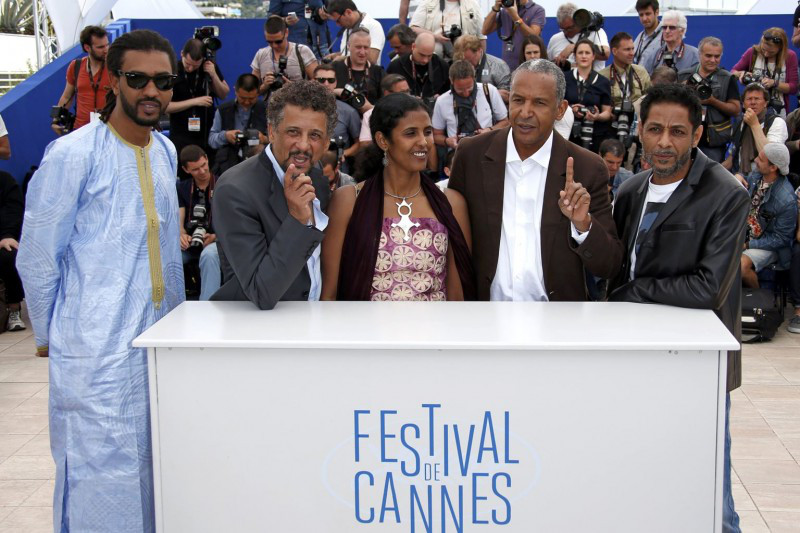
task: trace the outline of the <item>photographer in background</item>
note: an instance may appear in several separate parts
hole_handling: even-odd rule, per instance
[[[556,16],[557,22],[561,31],[553,35],[548,43],[547,52],[548,58],[566,70],[574,66],[575,62],[574,52],[576,44],[579,40],[587,40],[595,46],[595,61],[593,66],[594,70],[599,71],[605,68],[605,61],[610,57],[610,50],[607,35],[602,28],[603,22],[602,16],[597,13],[590,13],[584,9],[580,11],[574,3],[566,3],[558,7]],[[575,19],[576,15],[588,25],[583,27],[579,26]]]
[[[603,160],[607,168],[609,177],[608,182],[608,187],[612,203],[619,187],[622,183],[634,175],[632,172],[622,167],[623,160],[626,153],[625,147],[621,141],[612,138],[603,140],[599,147],[599,155]]]
[[[624,32],[616,33],[610,42],[613,55],[613,63],[598,73],[610,81],[613,119],[611,126],[611,135],[615,136],[628,149],[636,142],[636,147],[630,158],[631,163],[635,162],[635,156],[638,145],[634,129],[635,119],[638,114],[638,106],[643,95],[651,85],[650,77],[643,67],[633,64],[634,53],[634,42],[632,36]]]
[[[180,165],[192,178],[178,182],[177,189],[179,212],[180,242],[184,265],[199,257],[201,290],[199,300],[206,301],[220,287],[221,277],[220,263],[212,220],[212,199],[216,179],[210,170],[207,155],[199,146],[190,145],[183,148],[180,153]]]
[[[323,57],[329,53],[330,37],[323,7],[323,0],[270,0],[268,16],[279,16],[284,20],[289,29],[288,40],[297,44],[309,44],[317,58]]]
[[[723,167],[734,173],[748,174],[755,169],[754,161],[767,143],[785,143],[788,138],[787,123],[768,106],[769,93],[760,83],[752,83],[746,87],[742,95],[742,99],[745,109],[741,119],[734,124],[731,138],[732,148],[726,160],[722,163]]]
[[[695,67],[699,62],[698,49],[693,46],[686,44],[684,40],[688,25],[686,17],[681,11],[671,10],[664,13],[661,23],[661,40],[658,46],[651,46],[645,51],[639,64],[645,68],[650,75],[659,66],[664,65],[673,68],[676,72]]]
[[[252,74],[247,73],[239,76],[234,86],[235,94],[235,99],[221,104],[215,114],[208,141],[210,148],[216,150],[214,173],[219,176],[229,168],[244,160],[247,156],[247,149],[258,144],[268,145],[266,115],[266,104],[258,98],[259,79]]]
[[[590,41],[582,39],[577,42],[575,46],[576,67],[565,73],[566,89],[564,98],[569,104],[575,116],[575,120],[569,140],[588,150],[597,151],[601,142],[610,136],[610,127],[613,116],[612,109],[611,88],[609,80],[593,69],[595,48]]]
[[[678,75],[679,81],[694,88],[703,106],[703,133],[697,147],[711,159],[719,163],[723,162],[728,144],[731,140],[732,126],[731,121],[741,113],[740,97],[736,77],[726,70],[720,68],[723,46],[722,42],[717,37],[704,37],[698,45],[700,62],[697,67],[680,71]]]
[[[408,82],[402,75],[396,74],[388,74],[381,80],[381,97],[394,93],[400,92],[410,94],[410,88]],[[362,147],[372,142],[372,136],[369,121],[374,108],[372,108],[363,113],[359,138]]]
[[[355,185],[355,181],[351,176],[340,171],[341,162],[340,162],[337,151],[329,150],[322,155],[320,162],[323,174],[328,181],[331,192],[346,185]]]
[[[341,149],[341,158],[342,170],[348,171],[349,167],[346,160],[353,157],[359,149],[359,135],[361,127],[361,118],[358,112],[352,106],[336,97],[337,118],[330,141],[334,143]],[[322,63],[315,68],[314,79],[328,90],[335,94],[337,85],[335,73],[332,64]]]
[[[759,43],[750,47],[732,68],[732,74],[738,77],[744,86],[757,81],[769,91],[769,105],[776,113],[785,118],[789,108],[789,95],[798,92],[798,59],[794,51],[788,49],[788,42],[786,33],[782,28],[774,27],[765,30]]]
[[[352,32],[357,28],[364,27],[371,33],[371,47],[369,53],[370,62],[377,65],[381,65],[381,56],[385,41],[385,37],[382,26],[378,21],[366,13],[360,12],[352,0],[330,0],[326,9],[329,18],[342,28],[337,36],[341,38],[339,52],[328,54],[327,59],[340,60],[348,54],[348,46]]]
[[[510,70],[516,69],[519,64],[522,43],[525,38],[532,35],[540,36],[546,21],[545,9],[531,0],[495,0],[494,5],[483,21],[482,32],[486,37],[496,30],[499,38],[503,43],[502,58],[506,63]]]
[[[451,90],[443,94],[436,100],[432,120],[434,140],[437,145],[452,149],[456,148],[461,139],[509,125],[507,109],[497,89],[492,85],[485,83],[478,84],[475,80],[475,69],[468,61],[460,60],[453,63],[450,69]]]
[[[637,0],[635,7],[643,30],[639,33],[634,41],[634,54],[633,63],[639,65],[645,52],[652,46],[658,46],[662,31],[661,25],[659,21],[659,4],[657,0]]]
[[[71,102],[75,99],[75,107],[74,124],[65,124],[65,120],[59,120],[51,114],[54,119],[51,127],[56,134],[61,135],[79,128],[89,123],[95,115],[99,118],[99,111],[106,106],[106,92],[110,84],[105,62],[109,41],[106,30],[98,26],[87,26],[80,33],[80,43],[83,51],[87,53],[87,57],[73,60],[66,69],[66,86],[56,106],[66,110],[71,106]],[[63,114],[68,122],[67,114]]]
[[[390,63],[387,69],[387,73],[401,75],[407,79],[412,95],[424,99],[427,109],[432,113],[436,98],[450,88],[448,73],[449,68],[446,62],[434,53],[435,39],[431,33],[420,33],[412,46],[411,53],[400,57]]]
[[[380,90],[380,84],[385,72],[381,66],[371,63],[368,58],[371,47],[371,34],[365,27],[355,28],[351,33],[348,47],[349,55],[342,61],[337,61],[332,63],[337,78],[337,97],[341,97],[342,93],[341,89],[346,89],[351,92],[360,94],[366,97],[369,105],[358,106],[356,101],[347,101],[358,111],[362,113],[376,104],[381,95]]]
[[[386,41],[393,50],[389,54],[391,60],[411,52],[412,46],[416,38],[416,34],[408,25],[400,23],[391,27],[386,34]]]
[[[481,32],[482,19],[480,6],[476,0],[421,0],[409,24],[413,30],[418,33],[431,32],[436,40],[434,53],[440,57],[447,59],[452,58],[454,42],[462,35],[473,35],[485,39]]]
[[[259,89],[259,94],[266,94],[278,89],[286,83],[303,79],[311,79],[317,64],[317,60],[311,49],[307,46],[290,42],[288,38],[289,32],[285,21],[279,16],[270,16],[265,23],[264,28],[265,38],[268,46],[257,51],[251,64],[252,72],[261,82]]]
[[[503,100],[507,105],[509,96],[511,72],[507,64],[500,58],[490,55],[483,50],[481,40],[474,36],[469,35],[460,37],[454,48],[454,60],[467,60],[476,70],[476,82],[493,84],[498,90]]]
[[[213,98],[226,99],[229,89],[219,68],[213,60],[213,52],[207,48],[200,39],[192,38],[186,42],[181,52],[181,59],[178,63],[177,75],[172,98],[166,109],[170,120],[170,138],[179,154],[186,145],[198,145],[206,152],[209,132],[215,111]]]

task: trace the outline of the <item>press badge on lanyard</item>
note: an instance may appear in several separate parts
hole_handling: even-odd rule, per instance
[[[191,132],[197,132],[201,131],[200,117],[189,117],[188,120],[188,131]]]
[[[514,48],[514,46],[513,42],[510,41],[505,43],[505,48],[506,52],[513,52]]]

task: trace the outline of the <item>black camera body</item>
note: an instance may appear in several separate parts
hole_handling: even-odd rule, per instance
[[[580,120],[576,118],[573,124],[570,139],[579,139],[583,147],[587,149],[591,148],[594,126],[594,121],[585,117],[590,110],[586,107],[581,105],[578,109],[578,112],[584,115],[584,119]]]
[[[665,51],[662,56],[662,61],[667,67],[671,68],[677,72],[677,67],[675,61],[675,54],[671,51]]]
[[[709,81],[701,76],[696,71],[692,76],[687,79],[686,84],[690,87],[695,90],[700,100],[706,100],[712,96],[713,89]]]
[[[216,51],[222,47],[222,41],[218,38],[219,34],[219,26],[204,26],[196,29],[193,38],[200,40],[203,45],[202,53],[204,60],[209,60],[213,61],[215,56]]]
[[[52,120],[52,124],[60,125],[66,134],[73,130],[75,119],[75,115],[66,108],[58,106],[53,106],[50,112],[50,116]]]
[[[255,145],[259,144],[259,134],[260,132],[256,129],[246,129],[236,134],[236,140],[237,144],[241,147],[255,146]]]
[[[741,79],[742,84],[746,86],[750,84],[759,82],[760,80],[757,79],[753,74],[754,73],[747,72],[745,73],[744,73]]]
[[[285,84],[283,78],[285,74],[288,64],[288,58],[285,56],[281,56],[278,61],[278,73],[275,78],[273,82],[270,84],[269,89],[271,91],[275,91],[281,89]]]
[[[335,151],[337,155],[337,166],[342,159],[345,148],[345,141],[342,136],[338,136],[330,139],[328,150],[331,151]]]
[[[206,203],[206,193],[202,190],[198,190],[198,202],[193,206],[189,221],[187,224],[187,233],[191,233],[191,239],[189,247],[189,252],[198,253],[203,250],[204,240],[209,230],[208,211]]]
[[[502,6],[506,8],[514,7],[515,3],[516,5],[517,0],[502,0],[501,3]]]
[[[456,24],[453,24],[448,31],[444,32],[443,35],[447,38],[454,44],[457,39],[462,36],[463,32],[460,26]]]
[[[361,109],[365,105],[366,101],[365,96],[357,91],[354,86],[350,84],[346,84],[342,90],[340,98],[343,101],[349,104],[356,109]]]

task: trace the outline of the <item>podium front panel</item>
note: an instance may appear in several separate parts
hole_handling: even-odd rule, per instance
[[[721,464],[720,422],[724,419],[724,352],[717,350],[567,350],[349,349],[214,347],[149,348],[158,527],[161,532],[273,531],[278,532],[547,532],[682,533],[719,531]],[[415,332],[400,322],[390,330],[398,346]],[[358,336],[358,322],[342,325]]]

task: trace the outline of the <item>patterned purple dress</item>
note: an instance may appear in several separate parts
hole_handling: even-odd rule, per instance
[[[384,218],[370,296],[371,301],[446,301],[446,287],[445,282],[448,245],[448,233],[444,225],[432,218],[410,218],[421,225],[410,229],[410,240],[406,243],[404,231],[398,227],[393,228],[391,224],[399,221],[400,217]]]

